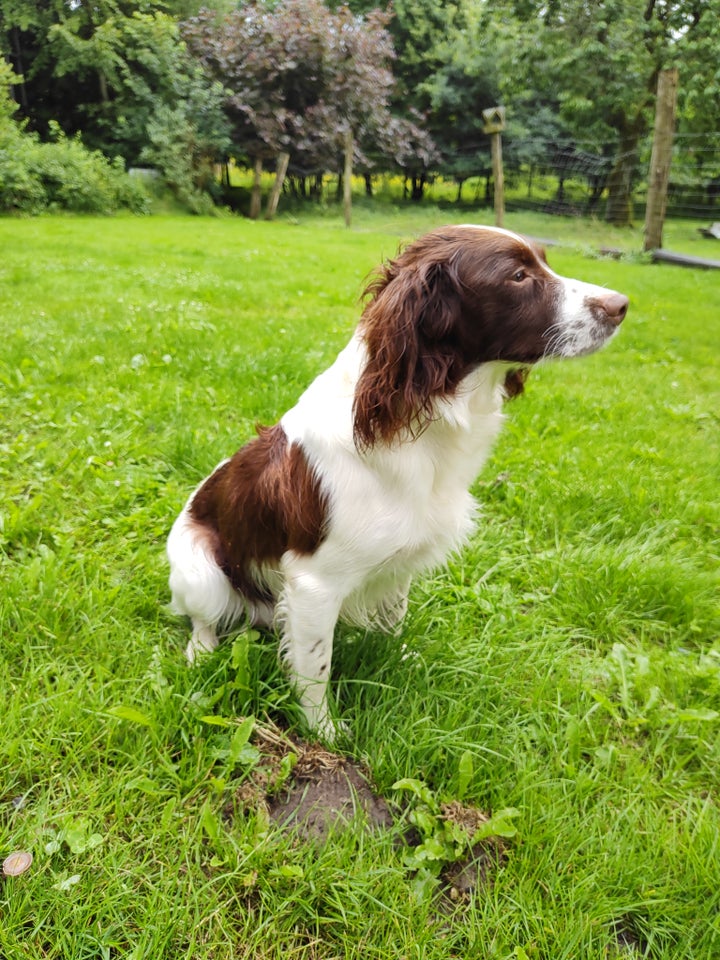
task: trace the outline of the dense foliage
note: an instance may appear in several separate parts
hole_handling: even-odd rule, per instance
[[[26,133],[14,119],[15,105],[7,95],[6,84],[14,79],[6,64],[0,60],[0,212],[36,213],[48,209],[61,208],[76,212],[107,214],[124,207],[140,213],[146,207],[147,197],[141,185],[128,176],[121,159],[110,160],[99,151],[89,151],[77,137],[68,138],[53,120],[50,124],[50,141],[42,142],[36,133]]]
[[[720,42],[720,3],[716,0],[564,0],[547,3],[542,0],[488,0],[486,11],[492,23],[512,24],[513,42],[504,49],[513,58],[503,63],[503,89],[509,100],[518,86],[531,92],[534,103],[549,108],[561,121],[567,139],[604,143],[606,152],[612,152],[608,169],[608,220],[624,224],[631,218],[631,197],[640,141],[651,131],[658,72],[677,65],[681,71],[680,127],[688,132],[697,129],[698,121],[712,124],[705,129],[717,129],[720,122],[720,71],[718,61],[711,65],[707,58],[708,48]]]
[[[588,179],[591,207],[607,194],[607,218],[622,224],[630,218],[632,193],[648,162],[642,147],[651,133],[657,72],[677,64],[680,69],[679,128],[682,134],[704,136],[682,154],[686,171],[710,185],[720,176],[720,160],[708,137],[720,124],[720,0],[454,0],[396,0],[384,10],[385,0],[350,0],[346,6],[330,0],[211,0],[204,10],[199,0],[41,0],[0,0],[0,50],[18,78],[11,89],[27,131],[49,141],[58,129],[128,166],[151,164],[184,202],[199,210],[216,182],[213,166],[231,157],[244,164],[259,159],[271,166],[280,152],[290,154],[290,170],[299,176],[339,171],[346,130],[354,132],[354,167],[367,175],[399,169],[412,183],[412,197],[421,199],[426,183],[438,172],[461,185],[467,177],[488,175],[489,147],[481,111],[502,101],[507,108],[506,154],[515,164],[552,171],[559,179],[559,200],[569,157]]]
[[[377,143],[379,131],[388,128],[388,98],[394,82],[389,65],[393,53],[390,39],[384,27],[388,17],[375,11],[365,19],[354,17],[346,7],[333,14],[320,0],[287,0],[272,8],[255,5],[236,9],[219,19],[213,11],[205,10],[184,24],[183,32],[190,49],[208,73],[226,88],[226,107],[233,126],[233,146],[242,156],[272,158],[282,151],[291,152],[296,166],[311,169],[333,168],[342,148],[344,133],[349,126],[359,140],[359,160],[369,163],[363,149],[368,142]]]

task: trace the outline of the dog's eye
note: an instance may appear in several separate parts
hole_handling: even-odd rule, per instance
[[[522,282],[528,275],[524,269],[520,269],[512,277],[513,281],[518,282]]]

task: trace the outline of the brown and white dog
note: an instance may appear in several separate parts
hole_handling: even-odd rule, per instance
[[[554,274],[538,246],[514,233],[489,227],[450,226],[427,233],[379,270],[365,293],[370,297],[354,336],[330,368],[320,375],[282,418],[224,462],[195,490],[174,525],[168,541],[173,609],[192,618],[193,634],[186,651],[189,660],[216,647],[217,637],[243,617],[251,624],[278,628],[286,661],[309,725],[330,739],[335,729],[328,712],[327,695],[335,625],[339,619],[394,630],[405,615],[411,576],[435,567],[470,534],[476,506],[468,491],[501,427],[503,400],[521,391],[528,367],[545,357],[575,357],[594,352],[616,332],[626,313],[629,300],[619,293]]]

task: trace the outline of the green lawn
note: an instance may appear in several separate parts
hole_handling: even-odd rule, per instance
[[[226,218],[0,220],[0,569],[0,859],[21,848],[35,855],[29,872],[0,882],[0,959],[129,960],[529,958],[533,960],[636,958],[704,960],[720,956],[720,612],[718,608],[720,275],[589,254],[608,240],[602,226],[509,215],[509,226],[568,244],[549,251],[553,268],[627,292],[632,305],[621,335],[600,355],[536,369],[523,396],[508,407],[508,426],[476,485],[484,516],[473,542],[445,569],[416,585],[401,638],[341,630],[334,666],[337,708],[353,730],[346,751],[365,762],[384,796],[401,777],[422,779],[438,798],[462,800],[487,812],[516,807],[516,833],[490,882],[451,916],[413,895],[401,848],[405,827],[372,836],[357,826],[313,847],[268,825],[261,813],[242,811],[237,789],[254,760],[231,745],[234,730],[204,720],[248,716],[296,726],[298,715],[269,637],[225,646],[195,670],[182,661],[187,627],[169,614],[163,541],[192,485],[252,434],[255,421],[273,422],[345,343],[356,321],[363,278],[398,243],[450,217],[431,207],[411,212],[359,210],[349,232],[335,218],[305,215],[271,224]]]

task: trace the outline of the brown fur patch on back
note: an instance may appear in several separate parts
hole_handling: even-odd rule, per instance
[[[190,507],[190,515],[216,537],[216,560],[235,588],[251,600],[272,600],[269,590],[260,583],[255,572],[265,564],[278,562],[284,552],[312,553],[322,542],[325,536],[328,505],[326,496],[300,445],[289,442],[281,424],[270,427],[258,427],[258,435],[211,475],[197,492]]]

